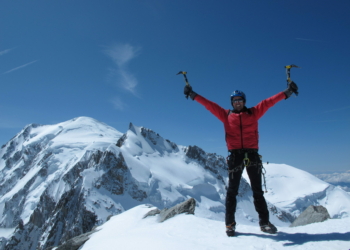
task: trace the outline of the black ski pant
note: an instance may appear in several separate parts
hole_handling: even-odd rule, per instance
[[[229,183],[227,191],[226,202],[226,212],[225,221],[226,225],[230,225],[235,222],[235,214],[237,202],[236,197],[238,193],[241,178],[244,168],[244,158],[249,157],[249,165],[246,167],[250,182],[253,194],[255,208],[259,216],[260,223],[265,223],[269,222],[269,214],[266,201],[263,195],[264,193],[262,189],[262,164],[257,150],[235,150],[230,153],[228,158],[229,174]]]

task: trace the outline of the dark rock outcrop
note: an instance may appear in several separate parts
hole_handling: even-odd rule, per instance
[[[294,227],[301,226],[314,223],[321,222],[326,221],[324,220],[330,219],[330,216],[326,208],[322,206],[316,206],[310,205],[304,212],[300,214],[297,218],[290,226],[290,227]]]
[[[80,248],[90,237],[93,233],[97,232],[97,230],[93,230],[89,232],[75,237],[69,240],[56,248],[54,247],[47,248],[46,250],[52,250],[50,249],[61,250],[76,250]]]
[[[211,171],[216,177],[219,181],[220,180],[224,185],[225,183],[223,176],[226,176],[227,174],[228,167],[227,166],[226,160],[225,158],[214,153],[207,153],[202,149],[197,146],[188,146],[185,150],[186,156],[190,159],[197,161],[199,164],[203,165],[205,169]]]
[[[179,204],[169,209],[164,209],[160,212],[159,217],[159,222],[164,222],[164,221],[173,217],[179,214],[185,213],[188,214],[194,214],[196,203],[195,199],[191,198],[190,199]]]
[[[157,208],[150,211],[146,214],[144,215],[144,219],[150,216],[154,216],[159,215],[158,220],[160,222],[164,222],[164,221],[173,217],[179,214],[184,214],[182,213],[189,214],[194,214],[195,211],[196,201],[194,198],[191,198],[187,200],[170,208],[166,208],[162,210],[160,210]]]
[[[157,208],[153,209],[143,216],[143,220],[144,219],[150,216],[154,216],[158,215],[159,217],[158,218],[159,222],[164,222],[164,221],[173,217],[179,214],[194,214],[195,210],[196,203],[195,199],[191,198],[171,208],[167,209],[160,210]],[[55,248],[55,250],[78,250],[85,242],[89,240],[90,236],[94,233],[98,231],[99,230],[94,229],[91,231],[72,238],[68,240],[61,245],[56,248],[54,247],[46,248],[46,250],[51,250]]]
[[[144,219],[148,217],[153,216],[160,214],[161,210],[160,211],[157,207],[156,209],[154,209],[145,214],[143,218]]]

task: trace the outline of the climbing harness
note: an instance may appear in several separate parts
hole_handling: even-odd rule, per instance
[[[227,163],[228,166],[233,165],[235,160],[235,153],[231,151],[229,151],[230,155],[228,155],[226,159]],[[232,169],[229,169],[228,172],[229,178],[230,176],[231,173],[231,178],[234,179],[234,173],[239,171],[243,170],[242,164],[239,165]]]
[[[243,163],[245,167],[248,167],[250,164],[250,159],[248,157],[248,152],[245,152],[245,158],[243,159]]]
[[[269,192],[267,190],[266,184],[266,180],[265,173],[266,175],[266,170],[263,166],[262,161],[262,155],[259,155],[260,160],[261,164],[261,168],[263,179],[263,185],[265,189],[264,193],[265,191],[265,193]]]
[[[248,153],[251,151],[242,150],[244,151],[238,150],[236,151],[240,153],[243,152],[244,152],[244,158],[241,164],[230,170],[230,168],[228,171],[229,175],[232,174],[232,178],[233,180],[233,175],[235,172],[242,171],[243,169],[243,167],[249,167],[251,163],[250,158],[249,160]],[[231,151],[229,151],[230,153],[230,155],[226,158],[228,166],[229,166],[234,163],[235,153]],[[252,150],[251,152],[253,152]]]
[[[290,65],[285,66],[286,70],[287,80],[287,86],[288,88],[288,84],[293,82],[290,77],[290,72],[291,68],[295,67],[296,68],[302,68],[296,65],[292,64]],[[298,94],[298,91],[294,90],[296,91],[293,91],[297,97]]]
[[[268,191],[267,192],[266,180],[265,176],[266,172],[265,168],[262,166],[261,170],[262,169],[263,183],[263,185],[265,189],[265,191],[263,192],[267,193]]]
[[[241,163],[240,165],[230,170],[228,170],[229,176],[231,173],[231,179],[234,179],[234,173],[239,171],[243,170],[242,165]]]
[[[262,160],[262,155],[258,155],[260,162],[258,159],[255,164],[254,162],[252,163],[248,156],[249,152],[250,151],[245,151],[244,154],[244,158],[241,164],[232,169],[229,169],[228,171],[229,177],[231,173],[231,179],[235,178],[234,177],[234,173],[243,170],[243,166],[248,168],[249,167],[252,165],[256,165],[257,168],[261,168],[257,171],[261,171],[263,179],[263,184],[265,191],[263,192],[267,193],[266,176],[265,177],[266,171],[267,170],[263,167]],[[234,157],[235,159],[234,152],[230,151],[231,154],[226,158],[228,166],[229,166],[234,163]],[[241,152],[239,149],[238,152]]]

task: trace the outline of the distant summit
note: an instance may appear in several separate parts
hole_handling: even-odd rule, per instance
[[[345,191],[350,192],[350,170],[347,171],[342,173],[336,172],[337,173],[321,174],[314,175],[324,181],[336,186],[338,186],[345,190]]]
[[[79,117],[71,120],[53,125],[45,125],[31,124],[26,127],[0,149],[0,227],[14,231],[9,238],[0,238],[0,250],[40,250],[59,245],[75,236],[91,231],[95,226],[103,224],[109,217],[143,204],[151,204],[161,209],[171,207],[192,197],[196,200],[195,216],[224,221],[227,174],[226,158],[205,151],[197,146],[181,146],[144,127],[138,127],[131,123],[127,131],[122,133],[107,125],[89,117]],[[267,198],[272,222],[277,225],[289,225],[309,203],[325,205],[333,218],[340,218],[350,215],[350,199],[347,193],[314,177],[307,173],[289,166],[269,164],[266,168],[268,189]],[[248,182],[242,178],[238,197],[237,222],[243,224],[256,224],[258,219],[253,203],[252,193]],[[340,197],[337,206],[333,206],[334,197]],[[300,184],[307,183],[306,187]]]

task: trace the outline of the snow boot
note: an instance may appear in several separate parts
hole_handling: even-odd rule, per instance
[[[261,231],[267,233],[272,234],[276,234],[278,230],[277,229],[274,225],[269,222],[267,223],[261,223],[260,221],[260,225]]]
[[[231,237],[235,235],[235,228],[236,224],[235,222],[230,225],[227,225],[226,228],[226,233],[228,237]]]

